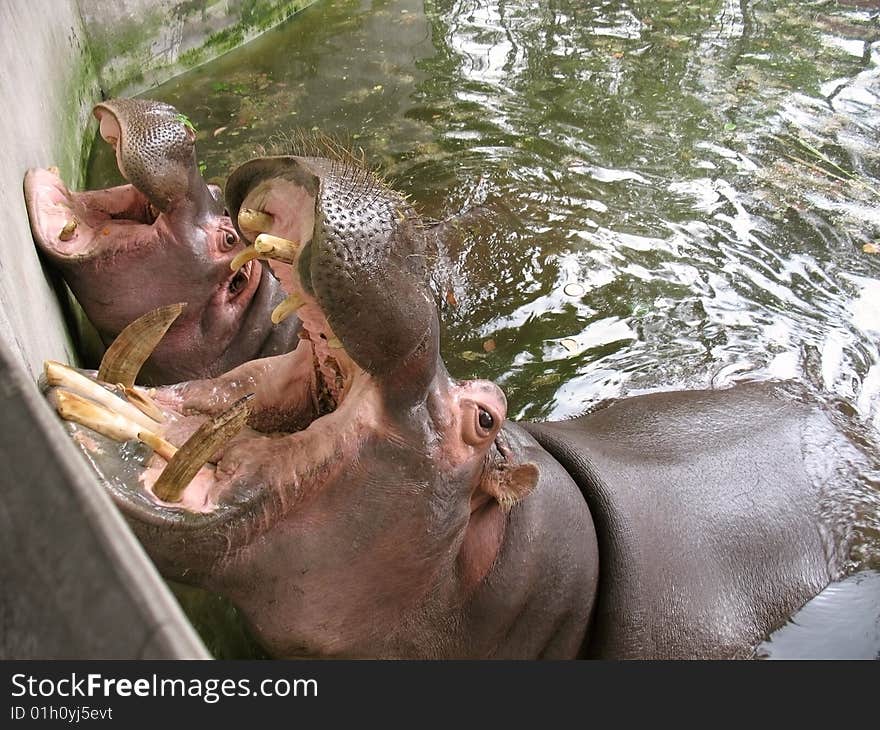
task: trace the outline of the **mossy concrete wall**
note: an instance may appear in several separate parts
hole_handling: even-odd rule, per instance
[[[93,64],[97,70],[102,88],[107,95],[122,95],[156,84],[175,74],[211,59],[244,43],[289,17],[312,0],[113,0],[78,0],[89,41]]]
[[[29,167],[58,166],[68,186],[81,188],[83,167],[94,132],[89,111],[102,96],[142,90],[182,69],[216,56],[288,16],[304,3],[270,0],[1,0],[0,11],[0,93],[5,108],[0,117],[0,200],[3,204],[3,234],[0,238],[0,617],[0,658],[69,657],[203,657],[207,654],[162,581],[38,391],[36,379],[46,358],[74,362],[75,356],[55,290],[64,292],[43,270],[33,243],[22,193],[23,176]]]

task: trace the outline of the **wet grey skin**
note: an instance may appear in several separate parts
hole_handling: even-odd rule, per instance
[[[250,359],[284,352],[298,339],[296,318],[274,327],[268,316],[285,294],[269,267],[255,260],[234,273],[229,264],[244,245],[224,209],[218,189],[207,185],[198,171],[194,129],[173,106],[149,100],[115,99],[94,106],[102,137],[115,149],[118,168],[128,184],[103,190],[71,192],[54,169],[30,169],[24,179],[24,193],[35,243],[50,265],[58,269],[106,345],[132,320],[161,306],[185,301],[188,306],[142,370],[141,383],[166,383],[217,375]]]
[[[165,463],[157,456],[132,459],[130,450],[74,426],[74,436],[163,574],[217,592],[233,601],[266,651],[279,657],[522,658],[746,658],[764,637],[843,572],[849,531],[836,495],[857,476],[860,454],[818,407],[796,391],[775,382],[744,383],[725,390],[658,393],[627,398],[569,422],[517,424],[506,420],[506,397],[493,382],[451,380],[439,355],[437,308],[427,289],[426,233],[406,201],[362,170],[336,163],[320,177],[303,158],[279,157],[253,160],[233,172],[226,189],[233,221],[242,206],[271,214],[274,235],[301,242],[292,265],[303,338],[293,352],[244,364],[221,377],[159,388],[155,397],[167,416],[162,433],[175,444],[244,395],[251,395],[249,425],[220,451],[172,503],[159,500],[150,489]],[[303,191],[315,196],[310,235],[298,229]]]

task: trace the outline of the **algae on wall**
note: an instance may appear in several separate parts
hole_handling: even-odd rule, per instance
[[[130,95],[216,57],[248,41],[281,22],[309,4],[313,0],[118,0],[112,4],[102,0],[79,0],[79,5],[103,91],[106,96]]]

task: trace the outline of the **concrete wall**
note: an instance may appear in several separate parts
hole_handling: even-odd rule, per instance
[[[57,165],[70,185],[80,186],[83,154],[83,133],[93,100],[99,98],[97,75],[88,62],[88,50],[79,13],[74,0],[6,0],[0,6],[0,96],[5,102],[4,114],[0,114],[0,195],[4,212],[4,233],[0,241],[0,334],[15,358],[33,374],[39,371],[43,358],[72,359],[73,353],[55,296],[40,265],[32,241],[22,194],[23,173],[31,166]]]
[[[312,0],[112,0],[78,0],[87,34],[93,63],[98,72],[101,85],[107,95],[126,95],[149,87],[238,46],[277,24],[308,4]]]
[[[22,179],[28,167],[57,165],[70,187],[81,188],[83,163],[94,135],[89,112],[102,93],[113,95],[162,80],[183,68],[208,59],[252,37],[306,3],[269,0],[1,0],[0,11],[0,96],[6,104],[0,119],[0,191],[5,223],[0,242],[0,593],[0,658],[69,657],[206,657],[206,652],[166,587],[38,392],[35,381],[46,358],[74,362],[75,354],[55,292],[36,255],[22,195]]]

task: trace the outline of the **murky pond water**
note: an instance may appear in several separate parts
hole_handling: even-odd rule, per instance
[[[880,422],[880,254],[867,252],[880,237],[880,5],[860,0],[805,2],[798,0],[567,0],[483,2],[460,0],[324,0],[245,47],[144,95],[173,103],[196,124],[206,175],[221,182],[233,164],[298,129],[317,129],[351,142],[429,217],[444,218],[471,207],[478,210],[442,268],[444,357],[453,376],[493,378],[506,390],[514,418],[559,418],[581,413],[602,400],[649,389],[716,386],[747,377],[799,379],[824,400],[873,454]],[[862,539],[853,562],[878,567],[878,472],[868,468],[858,516]],[[96,187],[118,180],[108,147],[97,144],[89,184]]]

